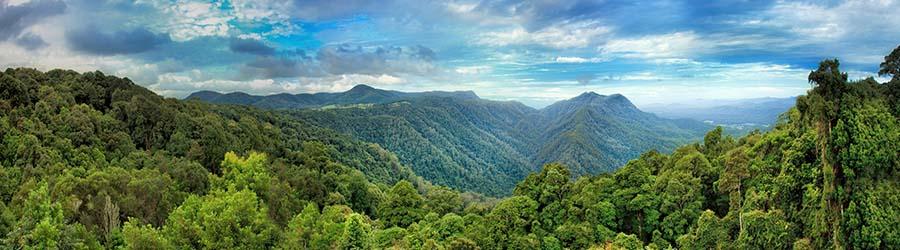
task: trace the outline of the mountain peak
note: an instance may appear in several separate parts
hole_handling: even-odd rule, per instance
[[[368,91],[375,90],[375,88],[365,84],[359,84],[348,90],[351,91]]]
[[[601,97],[603,96],[595,92],[591,91],[587,91],[585,92],[584,92],[575,98],[590,98],[597,97]]]
[[[581,94],[571,99],[560,101],[542,109],[542,112],[551,113],[567,113],[582,109],[601,110],[605,112],[628,112],[626,113],[640,112],[626,97],[620,94],[613,94],[608,96],[589,91]]]

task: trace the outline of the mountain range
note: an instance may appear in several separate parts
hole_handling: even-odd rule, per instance
[[[346,92],[309,94],[256,96],[240,93],[223,94],[205,91],[192,94],[187,98],[215,103],[249,105],[278,110],[301,121],[345,133],[362,140],[378,144],[396,154],[400,162],[411,167],[416,174],[434,183],[469,191],[474,191],[491,195],[507,195],[517,182],[546,163],[559,162],[570,167],[574,176],[613,171],[641,153],[650,150],[669,151],[682,144],[700,139],[710,126],[696,121],[684,119],[666,119],[640,110],[625,97],[619,94],[603,95],[591,92],[538,109],[513,101],[497,101],[481,99],[472,91],[452,92],[427,92],[411,93],[377,89],[362,84]]]
[[[458,91],[454,92],[436,91],[414,93],[377,89],[367,85],[360,84],[345,92],[333,93],[313,93],[289,94],[285,93],[272,95],[262,96],[251,95],[240,92],[235,92],[224,94],[212,91],[201,91],[193,93],[184,99],[197,99],[212,103],[249,105],[263,108],[278,109],[286,109],[320,107],[328,105],[340,105],[366,103],[381,103],[397,101],[410,98],[426,96],[443,97],[451,97],[465,99],[477,99],[478,97],[473,91]]]
[[[679,119],[686,118],[718,125],[730,126],[737,125],[753,125],[768,126],[775,123],[779,115],[793,107],[796,101],[796,97],[778,98],[767,97],[769,98],[759,98],[732,100],[698,100],[688,103],[666,104],[653,104],[642,106],[644,110],[666,118]]]

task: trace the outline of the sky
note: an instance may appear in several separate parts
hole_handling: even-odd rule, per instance
[[[245,1],[0,0],[0,67],[30,67],[46,70],[57,68],[94,71],[125,77],[163,96],[181,98],[200,90],[259,94],[345,91],[358,84],[403,91],[451,90],[472,90],[485,99],[516,100],[537,108],[590,90],[602,94],[621,93],[638,105],[688,102],[699,99],[729,99],[796,96],[808,90],[807,74],[824,58],[840,58],[843,68],[853,78],[876,77],[879,62],[900,43],[900,1],[601,1],[523,1],[487,0],[435,1],[411,0]]]

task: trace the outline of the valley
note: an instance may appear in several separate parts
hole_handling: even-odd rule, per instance
[[[359,85],[346,92],[290,95],[254,96],[239,93],[221,94],[201,92],[190,95],[187,99],[233,104],[247,104],[264,108],[271,108],[307,123],[333,129],[364,141],[376,143],[397,154],[400,161],[431,182],[463,190],[495,195],[508,195],[517,181],[548,163],[559,162],[569,166],[574,177],[613,171],[641,153],[651,150],[669,152],[679,145],[699,140],[711,126],[685,119],[677,120],[664,119],[637,109],[626,97],[616,94],[607,96],[589,92],[556,103],[541,109],[535,109],[514,101],[492,101],[479,98],[474,92],[436,92],[408,93],[376,89],[365,85]],[[346,100],[359,100],[359,105],[352,105]],[[271,107],[270,103],[282,103]]]

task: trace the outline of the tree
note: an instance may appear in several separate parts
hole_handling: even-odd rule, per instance
[[[422,218],[424,211],[422,210],[423,200],[417,191],[410,182],[404,180],[395,184],[386,195],[386,198],[379,208],[379,218],[384,222],[386,226],[394,226],[405,227]]]
[[[552,163],[544,166],[543,170],[539,173],[532,173],[524,180],[517,185],[513,193],[515,195],[527,196],[538,203],[539,221],[543,231],[553,231],[557,226],[562,224],[566,216],[566,212],[567,204],[563,204],[565,198],[569,192],[569,180],[571,176],[568,168],[563,165],[556,163]]]
[[[428,211],[437,213],[437,214],[441,215],[449,213],[457,213],[462,212],[463,200],[457,192],[445,187],[435,186],[436,187],[429,188],[425,196],[426,205],[425,206]]]
[[[743,200],[742,185],[743,180],[750,176],[749,169],[749,159],[743,147],[738,147],[728,152],[724,157],[724,161],[725,169],[717,183],[717,187],[720,192],[729,195],[730,201],[729,206],[731,211],[737,212],[739,219],[739,230],[743,230],[742,204]]]
[[[19,248],[48,249],[57,249],[61,237],[59,234],[62,230],[64,226],[64,221],[63,212],[59,204],[52,202],[46,183],[40,183],[35,189],[29,192],[19,219],[15,226],[16,229],[7,236],[7,245],[15,246]]]
[[[893,76],[894,80],[900,79],[900,46],[896,47],[890,54],[884,57],[884,62],[880,63],[880,68],[878,72],[881,76],[889,75]]]
[[[301,212],[292,218],[284,232],[283,242],[281,244],[281,248],[286,249],[309,249],[314,236],[321,230],[321,223],[318,222],[320,216],[317,205],[313,203],[309,203]]]
[[[247,190],[240,191],[215,191],[203,197],[192,196],[171,213],[163,230],[176,246],[190,246],[196,248],[231,248],[256,249],[274,246],[277,238],[276,228],[267,215],[267,209],[254,193]]]
[[[260,195],[265,192],[272,178],[265,167],[267,159],[266,155],[262,153],[252,152],[245,158],[242,158],[233,152],[227,152],[221,164],[222,175],[221,179],[216,179],[213,183],[213,187],[225,190],[230,190],[239,191],[244,189],[248,189],[255,192]]]
[[[369,236],[371,229],[369,224],[365,222],[364,216],[354,213],[347,218],[345,230],[341,240],[341,245],[340,249],[357,250],[366,249],[370,249]]]
[[[537,220],[537,213],[538,203],[527,196],[513,196],[502,201],[495,207],[485,219],[486,223],[496,242],[491,243],[496,247],[504,247],[513,243],[518,236],[524,236],[531,232],[532,226]]]
[[[678,238],[677,242],[680,247],[684,249],[723,249],[730,243],[726,242],[729,238],[728,232],[722,226],[719,218],[711,210],[705,210],[698,219],[696,224],[692,231]]]
[[[785,221],[780,211],[774,211],[764,212],[755,210],[746,213],[745,217],[746,223],[746,227],[743,233],[738,236],[736,242],[738,247],[744,249],[784,249],[793,244],[794,240],[791,233],[793,229],[791,223]]]
[[[127,221],[123,227],[123,232],[125,247],[126,249],[135,250],[171,249],[175,249],[174,248],[167,239],[157,229],[152,227],[152,225],[140,225],[136,222],[132,221]]]
[[[611,249],[643,249],[643,244],[641,240],[637,236],[630,234],[618,233],[613,241],[611,245]]]

